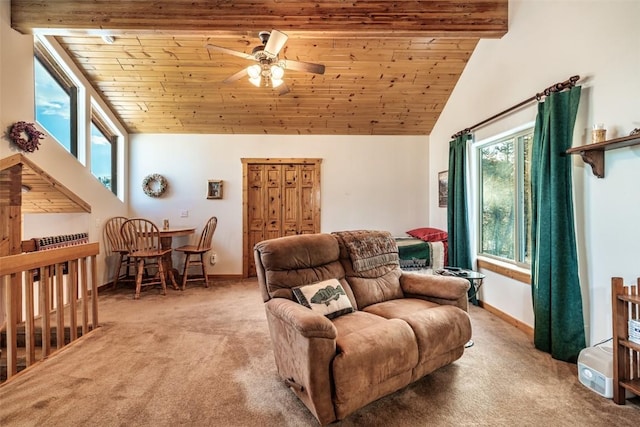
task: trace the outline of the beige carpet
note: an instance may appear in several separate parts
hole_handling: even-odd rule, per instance
[[[157,288],[144,291],[140,300],[134,302],[131,288],[103,293],[100,298],[101,327],[89,336],[0,387],[0,426],[305,426],[317,424],[307,410],[277,378],[261,298],[254,280],[217,283],[213,288],[190,287],[184,292],[169,289],[166,297],[159,296]],[[575,365],[559,362],[534,349],[527,336],[484,310],[472,306],[471,314],[475,344],[456,362],[391,395],[372,403],[336,425],[350,426],[637,426],[640,422],[640,405],[635,401],[619,406],[587,389],[578,382]]]

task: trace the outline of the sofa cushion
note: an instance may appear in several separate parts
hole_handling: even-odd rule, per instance
[[[371,305],[366,308],[365,311],[387,319],[398,318],[403,315],[442,306],[440,304],[419,298],[401,298]]]
[[[346,277],[350,285],[359,308],[360,309],[373,304],[393,299],[402,298],[404,295],[400,283],[401,270],[398,268],[392,270],[381,276],[376,278]]]
[[[334,278],[339,280],[353,307],[357,309],[355,299],[349,285],[345,279],[345,271],[339,259],[339,247],[334,235],[321,234],[296,235],[283,237],[262,241],[255,245],[254,252],[257,273],[261,289],[262,297],[265,302],[272,298],[282,297],[294,300],[292,288],[310,284]]]
[[[335,328],[336,332],[336,336],[345,336],[352,333],[357,332],[368,327],[378,324],[383,324],[387,322],[386,318],[362,311],[356,311],[352,313],[332,319],[331,321]]]
[[[330,319],[336,318],[341,315],[353,312],[354,309],[343,287],[336,278],[327,280],[308,285],[297,287],[292,289],[294,296],[298,302],[314,311],[323,315]]]
[[[418,361],[418,350],[414,334],[407,323],[398,319],[382,319],[360,311],[339,317],[334,324],[339,331],[336,340],[337,354],[333,362],[333,372],[336,412],[339,419],[358,408],[384,395],[402,388],[411,381],[412,372]],[[357,322],[369,318],[369,326],[343,334],[337,322],[343,319],[345,324],[351,318],[357,318]]]
[[[402,319],[410,325],[416,337],[420,356],[420,363],[429,358],[445,353],[462,346],[471,339],[471,326],[468,314],[456,306],[442,306],[432,302],[413,298],[404,298],[388,301],[369,306],[364,311],[389,319]]]
[[[346,280],[350,286],[359,309],[375,303],[391,299],[400,298],[404,296],[399,279],[403,271],[399,267],[397,244],[389,232],[360,230],[353,232],[337,232],[333,233],[339,243],[340,253],[340,259],[345,271]],[[367,242],[362,249],[368,260],[376,260],[373,264],[367,266],[365,270],[355,267],[353,257],[353,250],[349,248],[349,244],[354,245],[358,238]],[[393,255],[393,260],[387,260],[386,255]]]

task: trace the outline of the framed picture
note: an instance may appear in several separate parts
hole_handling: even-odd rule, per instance
[[[438,193],[439,207],[447,207],[448,201],[448,171],[443,171],[438,173]]]
[[[222,199],[223,193],[223,180],[209,180],[207,188],[207,199]]]

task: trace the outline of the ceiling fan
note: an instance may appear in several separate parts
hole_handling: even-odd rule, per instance
[[[325,65],[285,59],[280,59],[278,55],[284,46],[289,37],[286,34],[275,29],[271,31],[261,31],[258,35],[263,45],[255,46],[250,54],[211,44],[206,45],[207,49],[214,50],[257,62],[257,64],[250,65],[225,79],[223,83],[231,83],[248,76],[251,83],[258,87],[265,87],[280,88],[281,95],[289,91],[285,83],[283,84],[284,71],[289,70],[307,72],[317,74],[324,74],[325,69]]]

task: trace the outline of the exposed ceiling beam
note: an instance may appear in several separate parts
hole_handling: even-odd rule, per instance
[[[508,0],[351,1],[335,0],[313,1],[273,1],[223,0],[211,1],[177,0],[11,0],[12,27],[22,33],[68,34],[73,32],[118,34],[136,32],[213,34],[220,35],[247,31],[253,33],[258,29],[301,30],[321,36],[323,32],[331,32],[331,37],[390,37],[463,37],[500,38],[508,31]]]

